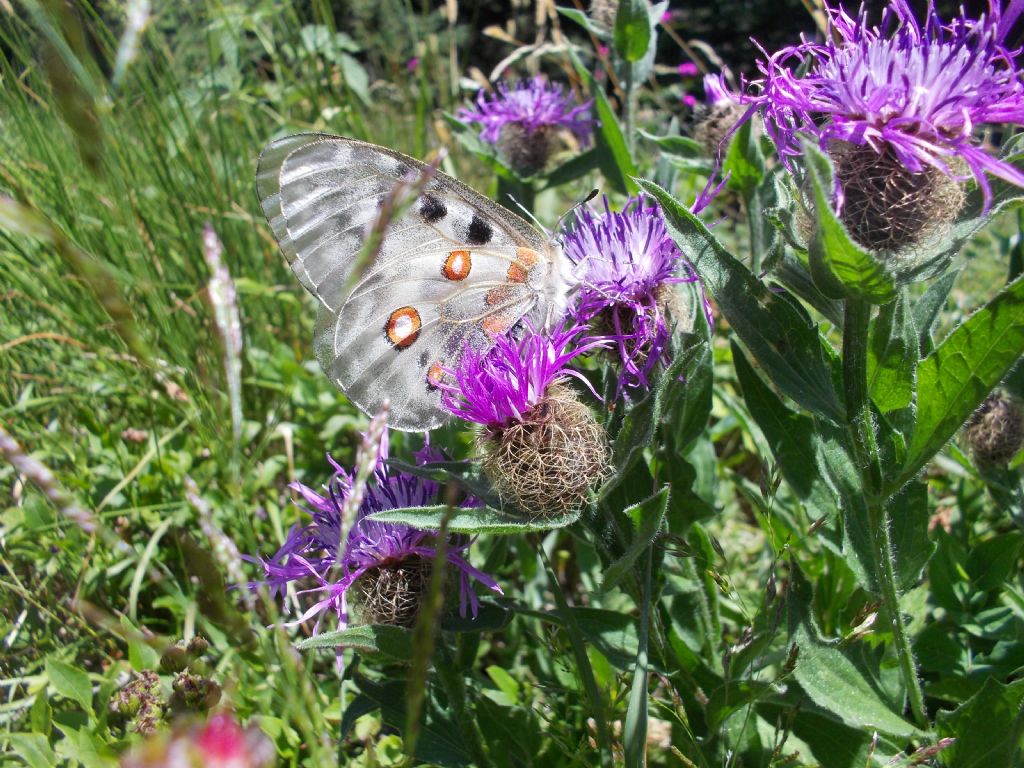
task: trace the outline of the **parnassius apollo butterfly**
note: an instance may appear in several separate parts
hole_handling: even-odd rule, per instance
[[[509,330],[526,317],[540,330],[562,320],[572,283],[560,245],[505,208],[444,173],[435,170],[416,201],[387,225],[374,259],[356,274],[358,256],[378,217],[378,210],[398,183],[413,179],[427,170],[426,164],[387,148],[347,138],[321,134],[297,134],[273,141],[262,151],[257,168],[257,190],[264,213],[296,277],[319,301],[314,343],[317,359],[332,382],[363,412],[377,413],[385,400],[390,401],[389,426],[406,432],[433,429],[448,420],[437,385],[443,367],[454,367],[468,345],[482,351],[492,346],[494,336]]]

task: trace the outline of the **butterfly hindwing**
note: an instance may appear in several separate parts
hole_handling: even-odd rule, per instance
[[[333,382],[362,410],[375,413],[387,398],[392,406],[391,427],[410,430],[431,429],[447,420],[438,389],[430,381],[441,365],[453,366],[467,344],[482,350],[491,345],[491,336],[508,328],[544,299],[525,275],[548,251],[546,242],[526,222],[451,177],[435,171],[418,199],[388,225],[374,259],[356,274],[358,257],[382,203],[400,181],[410,181],[427,166],[392,150],[352,140],[313,134],[287,137],[270,144],[261,157],[256,183],[264,211],[296,276],[320,302],[315,342],[317,357]]]

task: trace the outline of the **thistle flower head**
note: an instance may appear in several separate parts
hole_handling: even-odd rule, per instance
[[[588,113],[591,102],[575,105],[571,95],[564,93],[561,85],[549,83],[540,75],[511,87],[505,83],[499,83],[492,95],[481,89],[477,96],[475,108],[462,108],[459,112],[460,120],[481,124],[480,138],[498,147],[513,169],[522,174],[527,175],[543,169],[555,146],[559,131],[565,129],[571,131],[582,147],[588,144],[593,125]]]
[[[694,137],[704,148],[706,153],[712,157],[720,157],[727,147],[726,143],[738,124],[743,121],[746,109],[741,103],[741,98],[728,87],[724,73],[712,73],[705,75],[703,81],[705,96],[704,105],[699,105],[695,116]]]
[[[319,585],[304,592],[324,593],[295,623],[302,622],[329,611],[336,614],[340,628],[347,627],[349,592],[354,586],[363,597],[379,594],[382,583],[411,587],[423,584],[422,580],[409,577],[428,573],[436,553],[434,533],[374,520],[370,515],[385,510],[438,503],[439,486],[436,482],[400,472],[391,472],[383,462],[387,452],[383,448],[380,462],[370,482],[340,556],[338,550],[344,504],[353,488],[353,476],[328,455],[334,473],[322,494],[300,483],[293,483],[291,487],[300,493],[312,518],[312,524],[292,528],[285,543],[273,557],[260,560],[265,572],[265,583],[276,591],[290,583],[310,578]],[[476,579],[500,595],[501,590],[493,579],[470,565],[464,556],[472,540],[455,535],[449,542],[446,557],[447,564],[459,573],[460,611],[465,616],[467,603],[474,617],[478,611],[478,602],[469,580]],[[393,603],[390,615],[379,606],[367,605],[364,618],[406,625],[413,621],[418,603],[414,596],[390,594],[386,597]],[[444,457],[428,447],[416,455],[417,463],[424,464]]]
[[[573,359],[605,342],[581,337],[583,326],[565,327],[545,336],[528,325],[520,341],[506,335],[496,338],[494,347],[484,354],[468,349],[457,370],[449,371],[449,383],[442,383],[445,405],[456,416],[483,426],[476,436],[484,470],[499,497],[527,516],[552,519],[577,511],[585,503],[588,491],[608,473],[609,453],[605,431],[567,383],[570,375],[590,386],[579,373],[566,367]]]
[[[443,391],[443,403],[448,410],[459,418],[498,430],[515,422],[522,422],[528,412],[539,404],[552,384],[570,376],[586,381],[579,373],[568,368],[568,364],[578,356],[604,343],[593,339],[581,339],[584,326],[564,326],[549,335],[545,335],[528,326],[519,340],[508,334],[499,335],[491,349],[483,353],[469,347],[455,370],[446,370],[448,381],[439,384]]]
[[[665,310],[669,286],[676,283],[697,281],[697,277],[668,233],[658,206],[646,204],[642,197],[630,200],[622,211],[612,212],[605,198],[605,212],[596,214],[584,208],[564,239],[564,253],[574,265],[574,273],[581,286],[574,318],[583,325],[597,321],[597,334],[614,345],[621,362],[620,388],[648,388],[650,373],[659,362],[666,362],[671,329]]]
[[[891,0],[878,26],[869,25],[864,11],[855,19],[840,8],[829,9],[829,32],[824,43],[805,42],[782,50],[758,64],[763,77],[752,85],[760,85],[760,95],[747,98],[760,106],[768,131],[786,160],[800,153],[798,132],[811,133],[825,146],[836,140],[869,147],[877,153],[890,152],[909,173],[918,174],[932,167],[947,175],[956,175],[956,165],[963,163],[975,177],[987,201],[991,194],[986,172],[1024,187],[1024,172],[988,154],[975,139],[974,130],[979,124],[1024,123],[1024,85],[1015,60],[1017,52],[1004,46],[1008,34],[1024,7],[1024,0],[1011,0],[1005,12],[998,0],[990,0],[988,13],[976,21],[963,15],[944,25],[930,4],[924,27],[916,20],[906,0]]]

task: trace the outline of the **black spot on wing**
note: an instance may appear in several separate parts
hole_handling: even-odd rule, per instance
[[[422,367],[426,367],[428,363],[430,356],[428,350],[421,353],[419,360],[419,365]]]
[[[472,245],[483,245],[489,242],[492,238],[494,233],[490,224],[476,214],[474,214],[467,229],[466,240],[467,244]]]
[[[427,194],[422,196],[420,200],[419,211],[420,215],[426,223],[431,224],[435,223],[447,215],[447,208],[444,202],[435,196]]]

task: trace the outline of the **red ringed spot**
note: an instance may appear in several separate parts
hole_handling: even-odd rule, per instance
[[[442,267],[442,273],[447,280],[458,281],[463,280],[470,274],[471,266],[471,255],[469,250],[454,250],[449,253]]]
[[[529,248],[519,247],[516,251],[516,261],[509,266],[506,277],[509,282],[518,283],[526,283],[529,271],[536,265],[539,260],[539,254],[535,251]]]
[[[392,312],[385,326],[386,337],[397,349],[404,349],[411,345],[417,338],[421,327],[421,319],[418,311],[414,307],[404,306]]]
[[[506,303],[513,298],[513,291],[509,286],[504,285],[490,289],[485,296],[485,304],[488,306],[499,306]]]
[[[511,318],[500,314],[486,316],[481,323],[481,327],[485,333],[492,337],[498,336],[506,332],[512,326],[513,322]]]
[[[442,361],[436,361],[430,365],[426,375],[428,386],[435,388],[441,383],[444,373]]]

